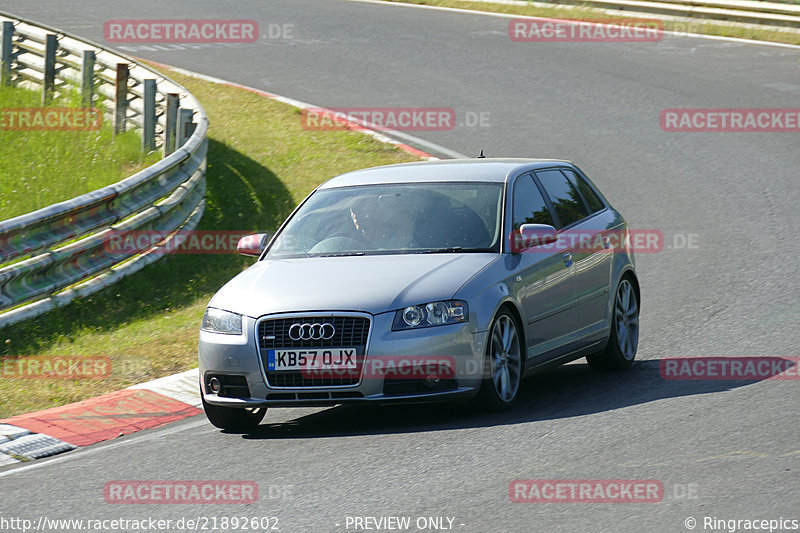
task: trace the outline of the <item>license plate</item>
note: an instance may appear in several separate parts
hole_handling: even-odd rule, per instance
[[[356,348],[327,348],[324,349],[267,350],[267,370],[274,371],[309,370],[357,369],[356,354]]]

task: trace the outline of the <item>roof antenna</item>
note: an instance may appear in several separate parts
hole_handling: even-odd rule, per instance
[[[479,158],[485,158],[484,152],[482,148],[480,152],[480,154],[476,157]]]

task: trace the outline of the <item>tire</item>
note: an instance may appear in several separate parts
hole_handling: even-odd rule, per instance
[[[636,292],[630,279],[626,277],[620,281],[616,291],[613,311],[611,331],[607,345],[604,350],[586,357],[589,366],[594,370],[598,371],[619,370],[629,368],[635,359],[638,344],[639,330],[639,307]]]
[[[521,380],[522,368],[522,341],[519,333],[520,329],[516,320],[508,311],[501,311],[491,325],[484,368],[484,376],[478,396],[478,400],[482,406],[493,411],[499,411],[511,408],[516,400]]]
[[[203,397],[202,402],[203,408],[210,423],[216,427],[225,430],[236,432],[243,432],[255,429],[263,419],[267,411],[267,407],[247,408],[237,408],[217,406],[207,403]]]

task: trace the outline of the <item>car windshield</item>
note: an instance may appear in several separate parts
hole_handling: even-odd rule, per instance
[[[267,254],[267,258],[387,254],[398,253],[493,252],[499,251],[500,224],[503,187],[501,183],[469,182],[440,182],[436,183],[392,184],[357,186],[317,190],[293,216],[275,240]]]

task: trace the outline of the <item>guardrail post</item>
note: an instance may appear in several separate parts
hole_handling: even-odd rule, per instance
[[[127,107],[128,107],[127,94],[129,74],[129,63],[118,63],[116,67],[114,108],[114,134],[123,133],[126,129]]]
[[[55,90],[55,67],[56,53],[58,45],[57,36],[54,34],[47,34],[45,44],[44,69],[44,79],[42,97],[42,105],[47,105],[53,99]]]
[[[164,155],[165,157],[175,151],[176,144],[177,124],[177,120],[180,97],[177,93],[168,93],[166,100],[165,125],[164,138]]]
[[[193,113],[191,109],[180,108],[178,112],[178,123],[177,146],[179,149],[184,144],[193,133],[196,126],[192,121]]]
[[[142,143],[142,148],[144,152],[149,152],[155,150],[156,108],[156,79],[145,79],[143,83],[143,120]]]
[[[0,85],[11,85],[11,79],[13,56],[13,43],[14,25],[12,21],[3,21],[2,26],[2,43],[0,46]]]
[[[13,85],[25,78],[46,101],[57,102],[68,84],[75,83],[84,105],[99,107],[98,98],[104,101],[103,112],[112,113],[115,133],[125,132],[132,114],[138,130],[139,105],[133,100],[142,94],[142,124],[145,130],[143,143],[152,147],[162,140],[154,135],[165,124],[164,145],[174,152],[179,141],[184,146],[189,137],[203,143],[203,149],[190,158],[185,157],[165,168],[163,162],[138,172],[136,181],[126,180],[6,221],[0,220],[0,276],[0,328],[21,321],[95,292],[116,282],[119,278],[157,259],[159,253],[143,257],[141,262],[128,262],[137,254],[136,250],[113,250],[108,248],[107,232],[120,220],[125,220],[125,231],[138,231],[157,226],[167,231],[194,228],[199,221],[204,203],[207,131],[207,117],[195,98],[182,86],[168,82],[159,84],[160,77],[135,61],[83,40],[67,38],[60,31],[17,20],[0,19],[0,83]],[[102,74],[104,79],[116,83],[112,92],[101,87],[98,74],[115,71],[115,77]],[[162,97],[169,110],[161,119]],[[67,287],[76,289],[49,298]],[[180,109],[181,95],[189,109]]]
[[[81,87],[81,91],[82,105],[85,107],[92,107],[94,96],[94,76],[95,52],[91,50],[84,50],[82,54],[81,73],[81,78],[82,82]]]

